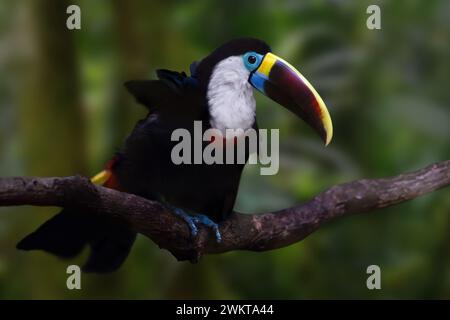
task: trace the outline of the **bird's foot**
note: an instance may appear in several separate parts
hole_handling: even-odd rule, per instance
[[[205,215],[200,214],[196,214],[191,218],[194,220],[194,224],[196,224],[200,223],[212,229],[215,233],[216,240],[219,244],[220,243],[222,239],[218,224],[213,221],[208,217]]]
[[[202,224],[214,230],[217,243],[220,243],[222,239],[221,234],[219,230],[218,224],[214,222],[206,216],[201,214],[190,215],[182,209],[175,207],[171,207],[172,211],[186,221],[191,231],[192,236],[196,236],[198,233],[198,224]]]

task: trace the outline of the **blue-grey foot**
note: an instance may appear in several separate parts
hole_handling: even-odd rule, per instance
[[[191,215],[187,213],[182,209],[176,207],[170,206],[172,211],[179,216],[184,220],[185,220],[189,227],[193,236],[196,236],[198,232],[198,227],[196,226],[200,223],[214,230],[216,239],[217,242],[221,242],[222,238],[219,229],[218,224],[212,221],[211,219],[204,215],[200,214]]]

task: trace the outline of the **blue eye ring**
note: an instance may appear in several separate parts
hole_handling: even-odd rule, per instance
[[[255,52],[248,52],[244,54],[243,59],[244,64],[247,69],[252,72],[253,71],[257,69],[257,68],[260,64],[262,60],[262,55],[259,54]]]

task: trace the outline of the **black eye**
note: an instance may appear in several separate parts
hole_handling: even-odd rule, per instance
[[[256,63],[257,59],[254,55],[250,55],[247,59],[249,64],[252,64]]]

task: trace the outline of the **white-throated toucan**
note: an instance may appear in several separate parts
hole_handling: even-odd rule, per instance
[[[216,225],[232,212],[244,164],[174,164],[171,158],[171,151],[176,142],[172,141],[171,134],[176,128],[183,128],[192,132],[194,121],[202,121],[203,129],[216,128],[222,132],[227,129],[247,129],[256,127],[254,88],[288,109],[300,117],[318,133],[326,144],[330,142],[333,132],[331,119],[323,100],[307,80],[290,64],[273,54],[269,46],[263,41],[250,38],[244,38],[231,41],[219,47],[204,59],[191,65],[191,75],[165,70],[157,70],[158,80],[135,80],[127,82],[125,86],[138,102],[146,106],[149,111],[147,117],[139,121],[119,152],[107,164],[104,170],[91,180],[95,183],[165,203],[186,220],[195,236],[198,222],[205,224],[216,230],[216,238],[220,242],[220,234]],[[90,214],[75,211],[71,208],[66,208],[21,241],[16,247],[23,250],[43,250],[61,257],[74,257],[88,244],[92,251],[83,270],[93,272],[108,272],[116,270],[125,260],[137,235],[121,222]]]

